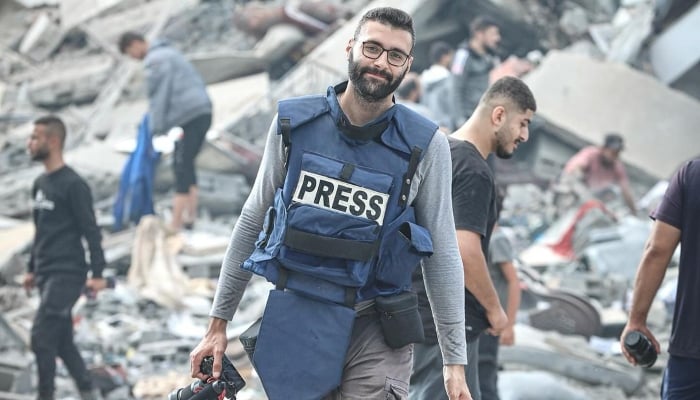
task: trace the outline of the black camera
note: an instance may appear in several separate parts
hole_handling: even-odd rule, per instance
[[[219,379],[210,378],[207,382],[197,379],[188,386],[182,388],[176,389],[169,394],[168,400],[217,400],[222,393],[226,399],[235,400],[238,392],[245,386],[245,382],[228,358],[224,354],[222,369]],[[202,361],[200,365],[200,372],[212,378],[213,364],[214,360],[213,356],[207,356]]]
[[[649,369],[655,362],[657,358],[657,353],[653,344],[642,332],[636,331],[631,331],[624,337],[624,346],[636,361],[638,365]]]

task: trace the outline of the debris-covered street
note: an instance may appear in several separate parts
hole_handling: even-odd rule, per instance
[[[516,318],[514,346],[500,346],[498,384],[501,400],[609,400],[658,398],[670,340],[680,254],[675,253],[647,319],[663,350],[651,369],[632,366],[622,356],[618,339],[627,321],[635,275],[653,225],[649,215],[662,199],[670,178],[684,162],[698,156],[697,129],[700,123],[700,7],[698,0],[275,0],[0,0],[0,311],[0,400],[37,399],[37,366],[30,342],[32,326],[40,301],[37,289],[26,293],[22,285],[35,235],[32,183],[45,169],[29,157],[26,146],[36,119],[52,113],[64,121],[68,132],[63,151],[66,162],[89,184],[104,251],[106,287],[95,295],[86,290],[73,309],[74,340],[104,400],[165,399],[173,390],[191,384],[189,355],[205,334],[222,263],[234,227],[255,179],[264,154],[266,135],[280,98],[319,93],[347,78],[348,62],[344,50],[363,11],[381,6],[398,7],[413,15],[416,33],[412,70],[419,74],[431,68],[431,45],[440,40],[456,50],[469,35],[469,21],[485,14],[499,23],[500,41],[490,78],[519,75],[534,93],[538,108],[529,128],[530,137],[511,158],[494,160],[495,181],[505,196],[498,226],[512,244],[522,296]],[[142,64],[120,53],[118,38],[127,31],[166,40],[186,57],[201,75],[213,107],[211,124],[197,159],[198,217],[193,227],[173,233],[167,224],[173,217],[175,141],[170,133],[152,137],[155,171],[150,191],[155,215],[140,215],[135,194],[122,186],[129,158],[140,150],[139,125],[149,110],[148,86]],[[632,205],[619,187],[596,190],[562,176],[568,161],[584,147],[602,145],[611,131],[624,137],[624,148],[617,148],[629,181]],[[247,383],[236,399],[255,400],[268,398],[238,337],[263,314],[271,284],[255,274],[227,331],[227,354]],[[68,369],[59,358],[57,362],[55,399],[81,399]],[[125,197],[120,213],[115,213],[119,192]]]

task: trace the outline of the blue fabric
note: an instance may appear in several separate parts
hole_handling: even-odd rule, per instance
[[[343,306],[320,302],[303,297],[289,291],[272,290],[269,296],[257,339],[253,357],[255,367],[263,384],[266,394],[270,400],[309,400],[320,399],[340,384],[347,351],[355,318],[354,310]]]
[[[291,128],[287,175],[282,190],[278,193],[266,219],[275,221],[275,227],[260,234],[254,253],[243,264],[243,268],[261,275],[274,282],[279,275],[278,268],[282,265],[294,273],[309,275],[341,286],[358,289],[356,302],[410,290],[410,275],[422,258],[433,253],[430,232],[416,224],[412,207],[400,205],[401,191],[413,149],[417,147],[425,152],[437,129],[436,125],[401,105],[395,105],[366,126],[387,124],[377,139],[361,141],[351,137],[339,128],[346,120],[337,100],[336,88],[330,87],[326,96],[308,96],[280,101],[278,113],[281,121],[288,119]],[[315,236],[319,240],[305,239],[306,246],[299,246],[299,242],[287,242],[287,230]],[[353,255],[332,253],[325,244],[353,249]],[[301,291],[316,297],[317,285]],[[335,291],[326,291],[335,295],[328,300],[336,301]],[[284,125],[280,122],[279,133]]]
[[[682,357],[671,355],[664,373],[661,391],[661,396],[663,400],[697,400],[700,396],[700,359]]]
[[[114,225],[114,230],[120,230],[130,222],[137,224],[142,216],[155,214],[153,202],[153,190],[155,170],[161,154],[156,152],[153,146],[149,126],[149,117],[147,113],[143,118],[138,128],[136,148],[130,155],[122,171],[119,188],[113,209]]]

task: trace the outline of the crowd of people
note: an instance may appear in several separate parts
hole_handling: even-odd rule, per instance
[[[388,7],[366,11],[346,44],[349,80],[329,87],[326,93],[282,100],[268,131],[265,152],[254,185],[235,226],[222,265],[206,334],[191,354],[191,376],[207,381],[199,366],[205,357],[213,356],[213,378],[219,377],[228,339],[226,330],[254,273],[274,283],[259,325],[253,361],[269,399],[474,399],[497,400],[498,346],[515,344],[514,322],[521,298],[512,246],[497,224],[505,193],[497,185],[487,157],[509,158],[529,136],[529,126],[537,107],[534,94],[520,78],[493,74],[500,35],[497,22],[482,16],[471,21],[469,39],[456,51],[444,42],[435,42],[430,49],[431,66],[419,74],[411,71],[416,34],[410,14]],[[98,398],[73,342],[70,310],[83,289],[100,290],[106,285],[101,277],[104,262],[89,187],[61,158],[67,130],[58,117],[38,118],[27,148],[33,159],[44,163],[46,171],[36,180],[33,191],[36,234],[24,287],[39,287],[41,302],[32,331],[32,346],[37,358],[41,400],[54,399],[55,356],[62,357],[85,400]],[[638,329],[652,339],[657,351],[661,350],[645,321],[654,294],[677,243],[683,243],[679,297],[663,390],[663,399],[690,399],[699,392],[697,324],[681,315],[693,315],[700,302],[693,289],[698,283],[696,253],[697,235],[692,221],[697,211],[697,161],[691,161],[675,176],[661,206],[651,216],[656,222],[639,270],[630,320],[625,332]],[[160,41],[150,43],[138,34],[128,33],[119,42],[120,51],[146,63],[152,135],[180,127],[175,159],[176,191],[171,229],[178,230],[196,217],[196,177],[193,163],[211,121],[211,104],[198,74],[178,52]],[[623,137],[611,133],[600,147],[585,148],[566,165],[562,176],[581,180],[593,189],[609,184],[619,185],[632,212],[636,213],[624,167],[618,157],[623,148]],[[80,241],[84,236],[90,248],[89,265]]]

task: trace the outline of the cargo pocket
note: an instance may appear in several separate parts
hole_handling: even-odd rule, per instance
[[[411,287],[411,276],[413,272],[423,258],[432,255],[433,251],[432,239],[428,230],[413,222],[413,209],[410,208],[388,226],[380,251],[376,278],[382,282],[406,290]]]
[[[387,377],[385,383],[385,400],[404,400],[408,399],[408,384],[397,379]]]
[[[259,234],[253,251],[249,258],[243,262],[242,268],[263,276],[267,276],[267,268],[266,263],[274,258],[279,250],[284,232],[287,216],[286,205],[283,199],[282,190],[278,189],[275,195],[273,206],[268,209],[265,215],[263,223],[263,228]]]

